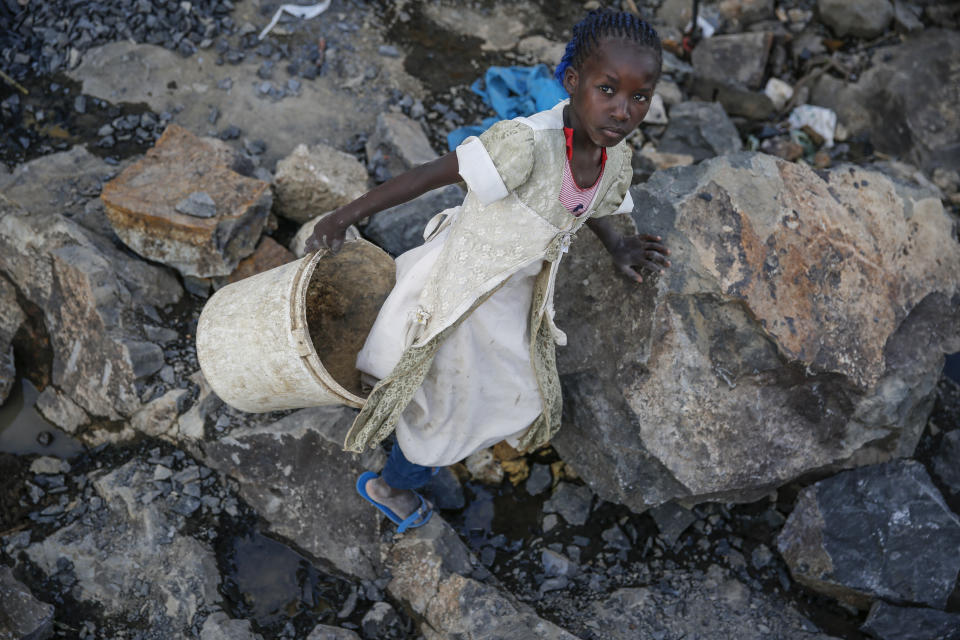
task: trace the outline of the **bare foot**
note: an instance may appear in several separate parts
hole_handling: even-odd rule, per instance
[[[389,508],[403,520],[418,508],[420,504],[419,497],[411,490],[405,490],[395,489],[387,484],[382,478],[378,477],[367,481],[365,487],[368,495],[374,500]],[[425,501],[428,508],[433,507],[429,502]]]

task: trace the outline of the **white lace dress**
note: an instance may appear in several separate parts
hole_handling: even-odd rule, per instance
[[[461,460],[474,452],[505,439],[514,442],[541,413],[541,399],[530,356],[528,321],[534,281],[543,264],[538,262],[519,271],[457,327],[440,347],[424,381],[403,413],[396,427],[397,438],[406,459],[425,466],[445,466]],[[397,257],[397,283],[382,308],[357,361],[360,370],[378,379],[387,377],[403,354],[405,318],[417,307],[418,299],[447,235],[445,229],[428,242]]]

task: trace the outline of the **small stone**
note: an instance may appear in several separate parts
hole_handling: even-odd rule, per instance
[[[211,196],[206,192],[193,192],[175,205],[175,210],[180,213],[202,218],[210,218],[216,216],[217,211],[216,204]]]
[[[383,56],[396,58],[401,56],[400,52],[395,45],[381,45],[378,49],[378,53]]]
[[[48,446],[53,443],[54,438],[53,434],[49,431],[41,431],[36,437],[36,442],[42,446]]]
[[[558,552],[550,549],[544,549],[541,553],[541,561],[545,574],[550,577],[559,576],[566,576],[572,573],[573,565],[569,558]]]
[[[588,487],[581,485],[575,485],[568,482],[561,482],[554,491],[553,495],[544,505],[544,511],[548,513],[559,513],[568,524],[579,526],[585,524],[589,516],[593,494]]]
[[[525,488],[530,495],[538,495],[550,487],[552,482],[552,478],[549,466],[535,463],[531,466],[530,474],[525,483]]]
[[[565,576],[559,576],[546,579],[540,587],[540,592],[543,593],[550,591],[565,589],[569,584],[569,579]]]

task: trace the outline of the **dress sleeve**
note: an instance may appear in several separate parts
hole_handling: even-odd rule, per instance
[[[534,163],[534,136],[532,128],[525,124],[511,120],[498,122],[478,137],[471,136],[456,148],[460,174],[470,190],[474,192],[484,206],[506,196],[529,179]]]

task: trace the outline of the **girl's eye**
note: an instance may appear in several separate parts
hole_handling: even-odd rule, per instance
[[[602,85],[599,87],[601,91],[602,92],[606,94],[613,94],[614,92],[613,88],[607,85]]]
[[[636,96],[635,94],[635,100],[640,103],[645,103],[649,102],[649,97],[645,95],[641,94],[637,94]]]

